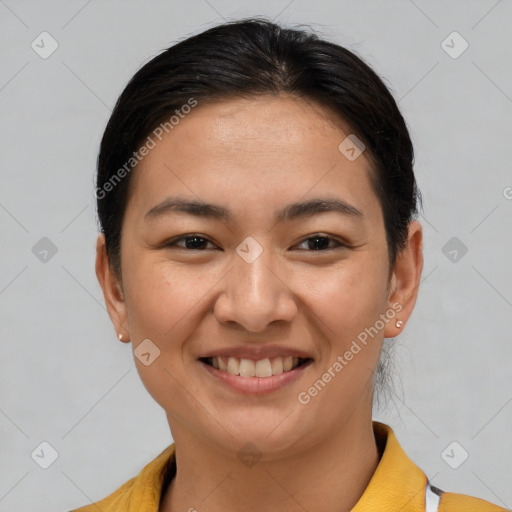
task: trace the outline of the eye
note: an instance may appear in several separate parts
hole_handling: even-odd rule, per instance
[[[187,250],[198,251],[205,251],[208,243],[215,247],[213,243],[204,236],[197,234],[189,234],[176,238],[165,243],[161,246],[170,248],[175,247]],[[348,245],[328,235],[314,234],[316,235],[304,239],[298,246],[308,243],[307,249],[317,252],[332,250],[343,247],[347,249]],[[335,246],[331,247],[334,242]]]
[[[192,234],[188,235],[185,235],[170,241],[163,244],[163,247],[176,247],[184,249],[193,250],[203,250],[205,245],[209,243],[213,245],[208,239],[198,234]],[[185,242],[185,246],[179,244],[177,243],[183,241]]]
[[[318,234],[307,238],[300,243],[299,246],[305,243],[308,243],[308,247],[315,251],[321,251],[330,250],[342,247],[347,247],[349,246],[330,236]],[[338,244],[334,247],[327,247],[332,241],[333,243]]]

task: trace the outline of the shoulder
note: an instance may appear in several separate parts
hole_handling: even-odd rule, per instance
[[[135,482],[137,478],[136,476],[125,483],[115,491],[100,501],[69,511],[70,512],[98,512],[98,509],[103,512],[107,512],[121,510],[127,505],[127,501],[132,494]]]
[[[444,492],[441,496],[438,512],[506,512],[509,510],[484,500],[466,495],[459,494],[448,492]]]
[[[69,511],[70,512],[119,512],[150,512],[157,511],[165,476],[170,465],[174,459],[175,449],[175,445],[172,444],[166,448],[154,459],[145,466],[139,474],[126,482],[115,491],[100,501]]]
[[[434,487],[430,483],[426,475],[407,455],[401,447],[391,427],[383,423],[373,421],[375,437],[382,453],[381,459],[364,495],[353,512],[364,512],[370,509],[370,505],[383,504],[382,510],[423,511],[452,512],[512,512],[512,511],[487,501],[472,496],[459,494]],[[395,506],[398,501],[400,506]]]

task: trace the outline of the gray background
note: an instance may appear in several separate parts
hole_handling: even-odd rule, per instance
[[[510,169],[512,131],[511,6],[510,0],[443,1],[267,1],[193,0],[189,2],[49,1],[0,0],[1,69],[0,73],[1,151],[0,221],[2,232],[0,288],[1,328],[0,417],[0,512],[67,510],[103,498],[133,476],[172,441],[165,415],[145,390],[137,374],[130,345],[120,344],[109,321],[94,271],[96,224],[93,179],[99,140],[114,103],[131,76],[145,62],[171,44],[225,20],[261,13],[285,24],[309,24],[321,34],[357,52],[387,81],[406,119],[416,148],[416,174],[424,199],[425,266],[417,306],[402,335],[396,338],[397,394],[375,417],[392,425],[405,451],[441,489],[476,495],[512,509],[512,428],[511,341],[512,285],[511,256],[512,175]],[[45,440],[59,453],[54,463],[44,470],[30,455]],[[441,43],[456,30],[470,45],[457,59],[448,54]],[[58,49],[45,60],[31,48],[32,40],[48,51],[51,41],[38,36],[45,30],[58,42]],[[461,39],[447,39],[452,53],[462,50]],[[49,451],[44,449],[38,463],[49,462]],[[43,252],[48,245],[49,238],[58,252]],[[456,469],[461,460],[465,449],[470,457]]]

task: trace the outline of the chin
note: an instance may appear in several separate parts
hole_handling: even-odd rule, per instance
[[[271,460],[282,456],[289,455],[299,449],[299,445],[307,434],[304,421],[299,421],[298,415],[291,410],[287,411],[281,408],[277,410],[269,410],[264,408],[252,409],[248,408],[248,411],[241,411],[235,414],[228,414],[223,416],[223,424],[231,435],[221,428],[215,430],[221,437],[215,441],[222,445],[225,450],[234,451],[238,454],[249,443],[255,446],[260,453],[263,460]],[[209,434],[210,439],[213,432],[210,429]]]

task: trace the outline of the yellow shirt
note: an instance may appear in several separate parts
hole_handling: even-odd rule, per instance
[[[375,472],[365,491],[351,512],[374,512],[390,511],[411,512],[425,512],[427,477],[408,457],[399,444],[391,428],[383,423],[374,421],[373,426],[378,445],[384,447],[382,456]],[[82,507],[69,512],[158,512],[165,471],[174,456],[174,444],[171,444],[141,470],[139,475],[131,479],[110,495],[97,503]],[[477,498],[442,491],[438,505],[438,512],[506,512],[506,509]]]

